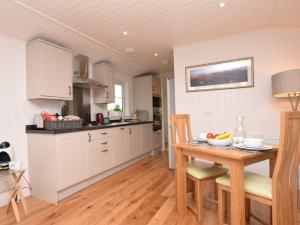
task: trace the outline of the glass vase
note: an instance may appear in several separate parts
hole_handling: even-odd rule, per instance
[[[235,144],[242,144],[244,139],[246,136],[246,131],[244,125],[244,121],[245,117],[243,116],[239,116],[237,117],[236,118],[236,124],[234,140]]]

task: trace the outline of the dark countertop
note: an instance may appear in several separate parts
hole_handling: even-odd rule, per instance
[[[26,128],[26,133],[46,134],[59,134],[75,132],[85,131],[102,129],[109,128],[120,127],[125,126],[129,126],[143,124],[153,123],[153,121],[144,121],[142,122],[122,122],[124,123],[118,122],[112,123],[104,125],[92,126],[82,126],[81,128],[70,130],[47,130],[35,127],[37,126],[35,125],[27,125]]]

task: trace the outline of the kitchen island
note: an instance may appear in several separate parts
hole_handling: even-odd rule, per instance
[[[27,125],[26,130],[28,138],[28,152],[30,181],[32,185],[32,195],[55,204],[66,197],[94,183],[127,167],[148,156],[153,150],[160,149],[161,145],[156,145],[154,137],[158,134],[153,132],[153,124],[151,120],[144,122],[134,122],[114,123],[107,125],[84,127],[74,130],[51,131],[42,129],[38,129]]]

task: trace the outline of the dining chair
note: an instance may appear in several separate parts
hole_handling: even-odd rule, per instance
[[[187,183],[192,183],[194,187],[193,191],[195,198],[194,202],[188,202],[187,205],[192,212],[196,214],[198,220],[202,222],[203,216],[203,200],[202,196],[203,192],[203,182],[210,180],[214,180],[215,178],[226,174],[228,170],[220,165],[217,165],[201,162],[190,158],[187,164]],[[171,117],[172,144],[179,143],[190,143],[192,140],[191,128],[190,123],[190,114],[172,114]],[[215,200],[212,201],[215,202]]]
[[[245,196],[250,202],[250,199],[272,207],[272,216],[271,220],[273,225],[296,225],[297,205],[297,193],[298,177],[297,172],[300,159],[300,112],[281,112],[280,143],[277,155],[277,158],[272,178],[266,177],[255,173],[245,172]],[[218,221],[219,225],[223,225],[225,217],[225,196],[226,192],[230,192],[230,180],[229,176],[223,176],[216,179],[218,186],[219,201],[218,202]]]

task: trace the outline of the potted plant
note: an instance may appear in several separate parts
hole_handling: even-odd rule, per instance
[[[115,103],[115,107],[111,110],[110,109],[110,113],[109,111],[110,116],[121,116],[122,112],[121,107],[120,109],[120,105],[116,104]]]

